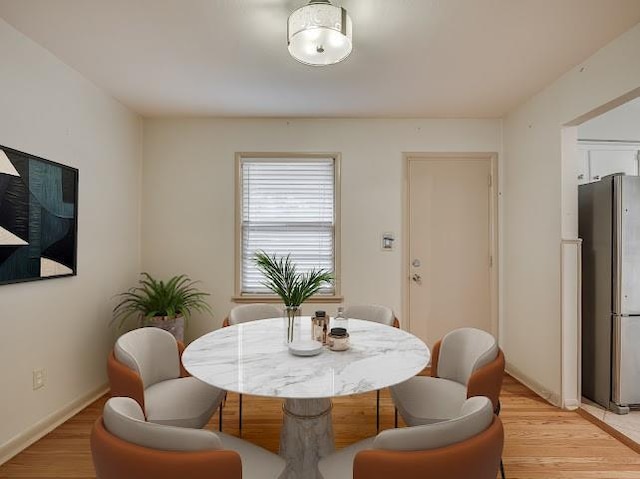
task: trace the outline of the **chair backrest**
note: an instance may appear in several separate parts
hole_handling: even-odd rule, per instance
[[[494,360],[498,354],[498,347],[497,342],[491,334],[475,328],[461,328],[448,333],[442,340],[439,353],[437,371],[439,377],[452,380],[461,384],[466,385],[473,372]]]
[[[361,451],[356,454],[353,465],[353,479],[386,479],[390,477],[396,477],[404,479],[423,479],[427,478],[448,479],[495,479],[498,473],[504,442],[504,432],[501,421],[497,416],[493,416],[490,426],[480,433],[466,440],[440,448],[417,451],[406,451],[371,449]]]
[[[229,450],[222,450],[219,437],[211,431],[182,428],[146,423],[140,407],[132,398],[117,397],[109,400],[105,406],[104,416],[98,419],[94,425],[90,441],[93,460],[97,479],[174,479],[178,477],[187,477],[191,479],[242,479],[242,462],[237,452]]]
[[[441,448],[464,441],[481,433],[491,425],[494,417],[492,403],[487,397],[477,396],[466,400],[462,407],[458,417],[448,420],[431,424],[418,426],[386,430],[378,434],[374,440],[373,449],[379,449],[401,451],[417,451]]]
[[[259,303],[254,304],[240,305],[232,309],[229,314],[229,324],[232,325],[243,323],[256,320],[282,317],[283,313],[282,310],[271,304]]]
[[[184,451],[217,450],[222,449],[222,444],[219,438],[214,432],[202,429],[195,429],[169,426],[151,423],[146,421],[142,410],[139,405],[134,399],[126,397],[115,397],[108,400],[103,410],[103,420],[106,430],[115,436],[127,442],[148,448],[169,451]]]
[[[345,311],[346,318],[352,318],[366,320],[392,326],[394,322],[394,314],[392,310],[386,306],[376,305],[354,305],[346,308]]]
[[[131,331],[121,336],[117,341],[114,348],[114,353],[117,360],[139,374],[145,388],[164,380],[173,379],[180,377],[180,361],[177,342],[175,338],[168,332],[159,328],[151,327],[146,327]]]

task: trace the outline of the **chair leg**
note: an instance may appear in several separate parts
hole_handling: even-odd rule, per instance
[[[504,468],[504,466],[502,458],[501,457],[500,464],[500,469],[501,477],[502,479],[506,479]],[[498,417],[500,415],[501,409],[501,404],[499,401],[498,404],[495,409],[495,413]]]
[[[219,431],[222,432],[223,426],[222,428],[223,416],[223,409],[224,401],[220,404],[219,409]]]
[[[397,408],[394,408],[395,410],[394,427],[397,428],[398,426],[398,412]]]
[[[380,429],[380,390],[377,390],[376,393],[376,432],[379,433]]]
[[[243,397],[241,393],[239,396],[239,423],[238,421],[239,427],[239,434],[241,437],[242,433],[242,415]]]

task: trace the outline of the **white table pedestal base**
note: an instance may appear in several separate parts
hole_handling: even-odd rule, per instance
[[[334,451],[334,440],[331,411],[332,405],[330,399],[286,399],[283,408],[283,424],[280,437],[279,455],[286,460],[287,466],[280,479],[315,479],[319,477],[319,472],[317,466],[319,459],[326,456]]]

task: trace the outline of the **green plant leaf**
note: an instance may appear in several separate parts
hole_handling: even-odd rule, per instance
[[[295,263],[291,260],[290,255],[278,258],[275,254],[271,256],[263,251],[257,251],[253,257],[257,267],[263,274],[266,280],[261,283],[280,297],[286,306],[299,306],[305,301],[318,292],[324,285],[333,281],[333,276],[329,271],[322,269],[318,270],[314,269],[306,273],[298,273]]]
[[[212,314],[211,308],[205,299],[209,294],[198,290],[195,286],[198,282],[192,280],[184,274],[172,277],[168,281],[157,280],[147,273],[143,271],[138,285],[118,295],[119,301],[113,309],[113,321],[118,321],[120,328],[126,319],[135,314],[145,318],[157,316],[177,317],[181,314],[188,319],[193,311]]]

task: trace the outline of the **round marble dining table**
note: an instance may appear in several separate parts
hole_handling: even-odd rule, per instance
[[[280,398],[284,400],[279,453],[288,463],[281,479],[314,479],[319,476],[317,466],[318,460],[335,450],[331,417],[331,398],[368,392],[395,385],[414,376],[426,367],[430,358],[430,351],[423,341],[406,331],[374,322],[349,318],[350,347],[347,351],[334,352],[325,347],[318,356],[300,357],[291,355],[284,340],[286,324],[282,317],[249,322],[223,328],[207,334],[192,342],[183,353],[182,360],[185,369],[193,376],[213,386],[229,391],[244,394]],[[311,338],[311,322],[309,317],[301,317],[299,327],[299,336],[304,339]]]

